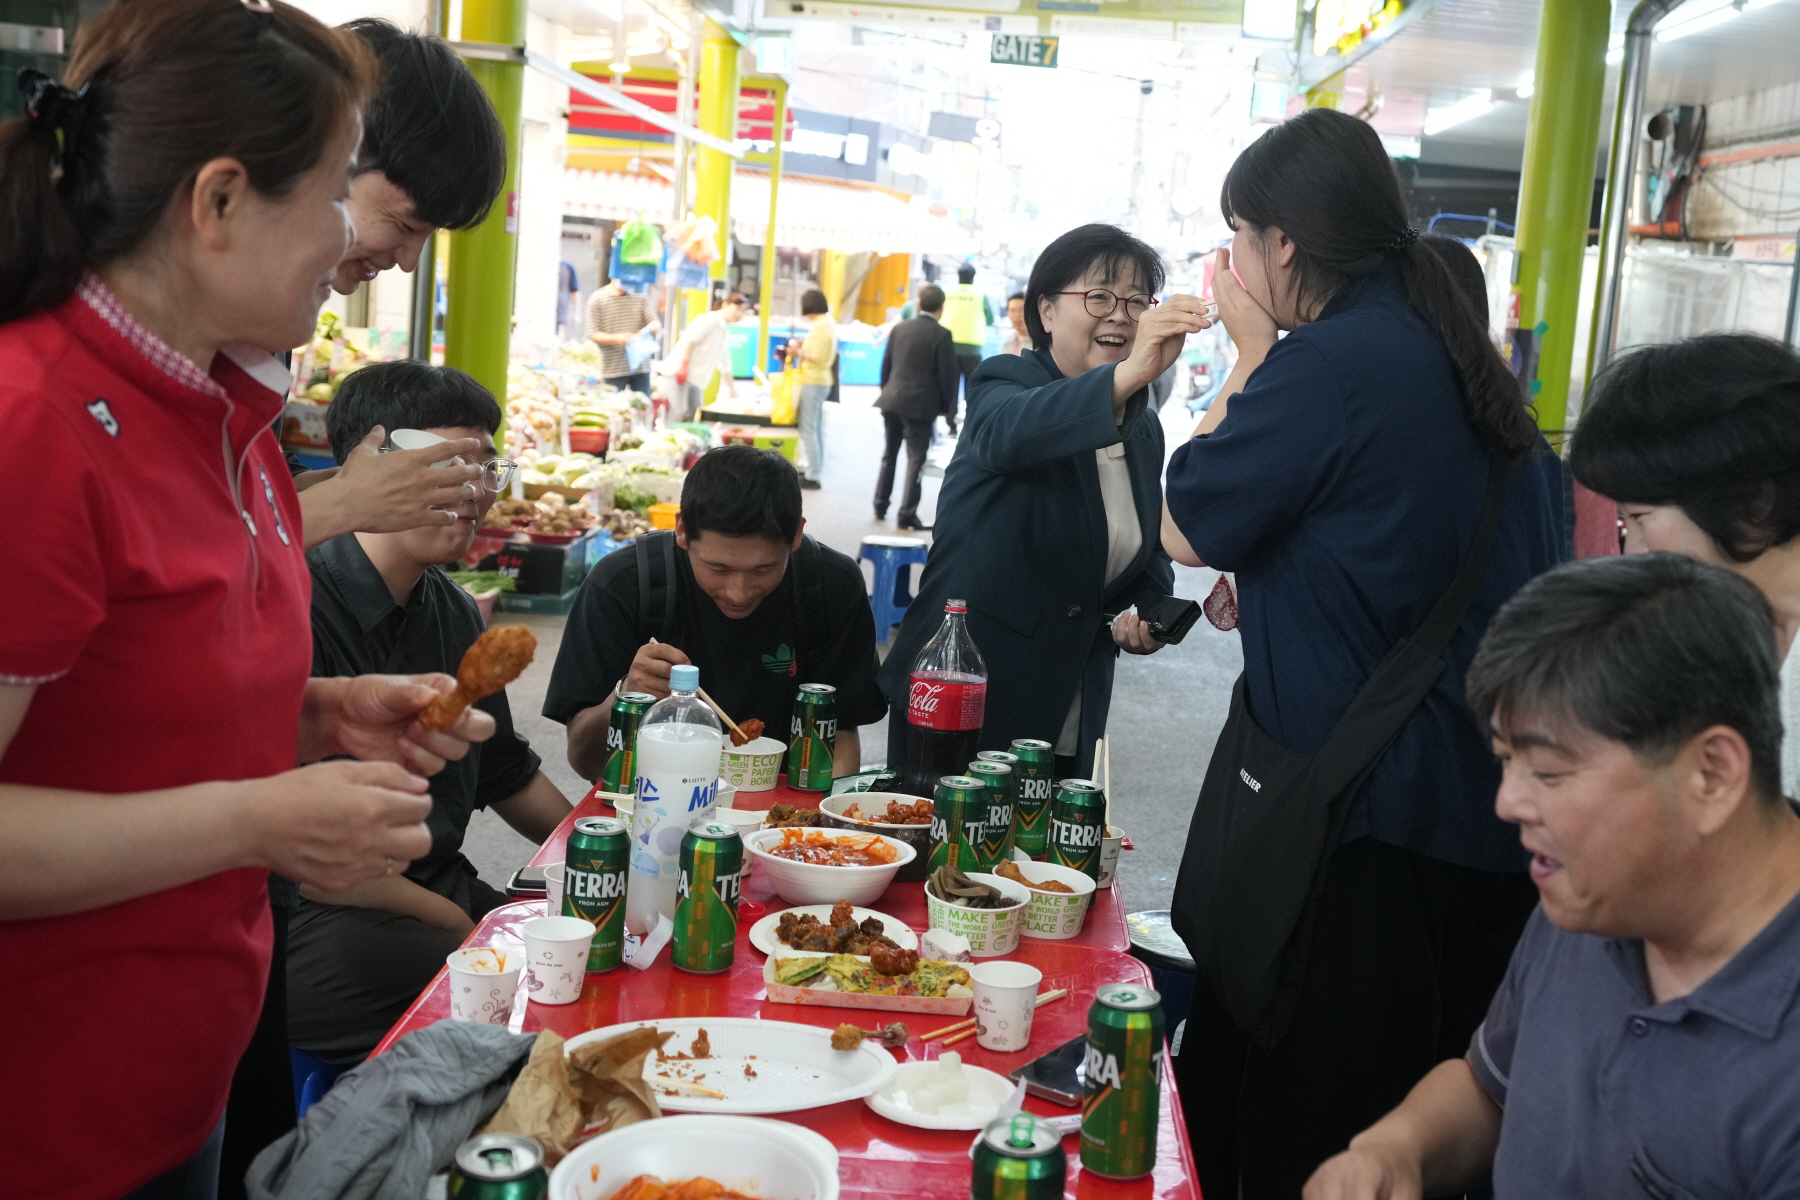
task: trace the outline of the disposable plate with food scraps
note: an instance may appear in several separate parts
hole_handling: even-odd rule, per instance
[[[748,937],[752,946],[766,955],[790,956],[799,953],[821,954],[817,951],[801,952],[779,941],[778,928],[781,916],[788,911],[800,916],[811,915],[823,922],[829,918],[834,905],[807,905],[771,913],[751,926]],[[884,913],[859,907],[853,907],[853,919],[859,925],[871,916],[881,921],[884,927],[884,934],[904,949],[918,949],[919,943],[917,935],[902,922]]]
[[[995,1072],[960,1062],[960,1056],[952,1050],[936,1060],[901,1063],[892,1082],[863,1099],[878,1114],[901,1123],[927,1129],[972,1130],[983,1129],[996,1118],[1003,1103],[1016,1091],[1013,1082]],[[953,1079],[944,1079],[945,1070],[953,1071]]]
[[[627,1022],[586,1032],[567,1040],[566,1050],[642,1028],[674,1032],[662,1051],[670,1056],[691,1054],[700,1031],[705,1029],[710,1050],[707,1058],[648,1058],[644,1074],[664,1111],[749,1115],[798,1111],[861,1098],[891,1082],[897,1065],[891,1053],[869,1040],[852,1052],[831,1049],[831,1029],[777,1020],[721,1017],[696,1017]],[[658,1080],[660,1076],[724,1093],[720,1099]]]
[[[829,957],[823,953],[793,951],[771,956],[765,960],[764,976],[767,998],[774,1002],[855,1009],[893,1011],[933,1015],[964,1016],[972,1007],[972,995],[938,997],[868,994],[776,983],[776,965],[779,959]],[[866,956],[860,956],[862,961],[868,961]]]

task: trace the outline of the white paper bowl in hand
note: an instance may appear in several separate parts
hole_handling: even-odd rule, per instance
[[[917,853],[908,843],[882,835],[810,828],[793,830],[769,829],[747,835],[743,842],[757,864],[757,870],[783,899],[794,905],[833,904],[842,899],[858,906],[872,906],[893,881],[900,868],[913,859]],[[840,866],[804,863],[771,854],[768,849],[780,846],[788,833],[859,844],[872,839],[886,844],[897,852],[893,862],[867,866]]]
[[[783,1121],[732,1115],[678,1115],[640,1122],[593,1138],[575,1148],[552,1172],[549,1189],[550,1200],[607,1200],[639,1175],[651,1174],[671,1184],[699,1177],[709,1178],[729,1189],[766,1200],[838,1200],[838,1153],[824,1137],[813,1131]]]

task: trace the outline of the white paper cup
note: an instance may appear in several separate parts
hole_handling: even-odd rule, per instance
[[[586,920],[564,916],[547,916],[526,921],[521,928],[525,942],[525,982],[528,998],[535,1003],[555,1005],[574,1003],[580,997],[585,977],[589,948],[597,928]]]
[[[1106,828],[1106,836],[1102,838],[1096,882],[1096,887],[1103,888],[1111,886],[1114,881],[1124,836],[1122,830],[1109,824]]]
[[[727,810],[734,809],[737,788],[722,778],[715,793],[715,808]]]
[[[928,927],[958,934],[968,940],[971,955],[976,958],[995,957],[1012,952],[1018,946],[1023,913],[1031,894],[1023,886],[997,876],[983,873],[970,873],[969,878],[996,888],[1012,902],[1010,907],[999,909],[977,909],[953,905],[934,896],[928,884],[925,890],[928,910]]]
[[[524,959],[523,953],[515,949],[482,947],[461,949],[447,956],[451,985],[451,1015],[453,1020],[476,1023],[508,1025]]]
[[[976,1021],[976,1043],[984,1049],[1005,1052],[1025,1050],[1029,1042],[1038,989],[1043,972],[1027,964],[1011,961],[976,963],[968,968],[974,993],[973,1008]]]
[[[566,864],[559,863],[545,866],[544,871],[546,882],[546,914],[550,916],[561,916],[566,879]]]

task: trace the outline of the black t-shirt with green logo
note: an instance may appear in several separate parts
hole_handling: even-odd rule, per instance
[[[800,683],[824,683],[837,687],[839,728],[850,729],[880,721],[888,708],[875,680],[877,665],[873,619],[860,567],[846,555],[822,545],[799,569],[817,571],[818,579],[804,590],[818,598],[818,611],[797,612],[794,557],[777,588],[747,618],[729,619],[697,585],[685,552],[675,552],[676,608],[672,635],[658,638],[682,650],[700,670],[700,685],[736,720],[761,719],[769,736],[788,742],[793,701]],[[624,677],[641,645],[640,597],[637,555],[630,546],[602,558],[582,585],[566,627],[545,700],[544,716],[566,724],[583,709],[602,703]]]

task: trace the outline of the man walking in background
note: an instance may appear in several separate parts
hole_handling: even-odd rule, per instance
[[[637,391],[647,396],[650,391],[649,373],[643,370],[634,370],[629,361],[625,346],[636,336],[654,323],[654,315],[645,295],[628,291],[621,280],[615,276],[593,293],[588,303],[585,325],[586,337],[602,348],[602,374],[607,384],[616,389]]]
[[[958,356],[952,333],[940,320],[947,300],[942,288],[927,284],[918,294],[919,315],[896,326],[889,336],[880,372],[881,390],[877,403],[885,422],[886,444],[874,496],[875,518],[886,519],[901,442],[907,446],[907,472],[895,525],[902,530],[925,530],[916,515],[921,496],[921,475],[935,419],[941,414],[953,419],[957,407]]]
[[[988,328],[993,322],[993,313],[988,299],[973,286],[977,268],[965,262],[958,270],[958,283],[945,294],[942,321],[952,334],[958,367],[965,388],[984,355]],[[948,423],[953,433],[956,427],[956,411],[953,403],[948,415]]]

